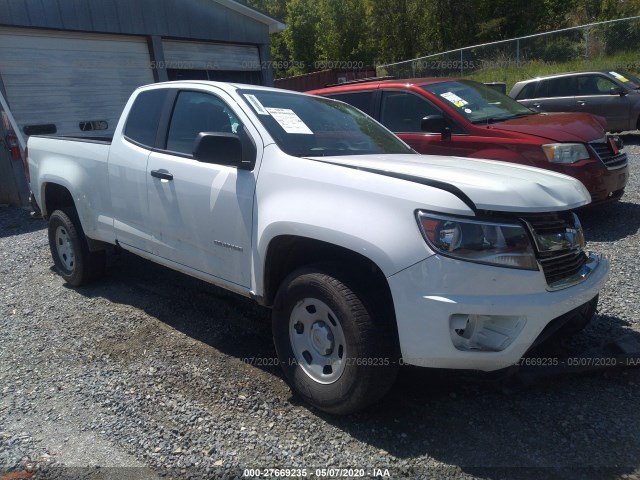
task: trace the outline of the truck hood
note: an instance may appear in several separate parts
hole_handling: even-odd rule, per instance
[[[459,190],[471,200],[476,209],[506,212],[546,212],[573,209],[589,203],[591,199],[588,192],[581,182],[571,177],[551,171],[497,161],[444,156],[404,154],[406,155],[368,155],[325,157],[308,157],[311,160],[348,167],[419,183],[433,182],[437,188],[453,187],[452,191]]]
[[[510,131],[532,135],[558,142],[578,142],[585,143],[604,138],[605,134],[606,119],[587,113],[540,113],[497,123],[491,124],[486,128],[494,130]]]

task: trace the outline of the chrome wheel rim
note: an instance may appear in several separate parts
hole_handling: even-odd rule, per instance
[[[315,381],[322,384],[329,384],[338,380],[345,369],[347,351],[344,332],[338,318],[330,308],[322,301],[312,298],[304,298],[295,305],[290,316],[289,329],[290,341],[297,363],[308,376]]]
[[[75,255],[71,238],[67,230],[64,226],[58,226],[55,232],[55,242],[57,255],[64,268],[69,271],[73,271],[75,264]]]

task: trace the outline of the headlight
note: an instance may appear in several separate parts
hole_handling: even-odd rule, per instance
[[[589,159],[590,156],[586,148],[583,144],[575,143],[559,143],[555,144],[550,144],[542,145],[543,151],[548,161],[552,163],[565,164],[573,164],[580,160]]]
[[[418,211],[417,218],[422,232],[429,245],[438,253],[463,260],[505,267],[533,270],[539,270],[528,234],[523,227],[518,224],[503,224],[477,221],[444,216]]]

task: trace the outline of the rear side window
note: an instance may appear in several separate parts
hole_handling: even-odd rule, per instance
[[[137,143],[150,148],[154,148],[161,114],[165,99],[168,93],[168,89],[160,89],[156,90],[151,90],[140,93],[136,98],[127,118],[124,134],[127,138]]]
[[[516,97],[517,100],[535,98],[535,94],[536,86],[539,84],[536,82],[531,82],[527,84],[526,84],[519,93]]]
[[[328,98],[332,98],[349,104],[357,108],[370,116],[373,116],[373,107],[372,103],[374,91],[365,91],[363,92],[355,92],[327,95]]]
[[[575,77],[560,77],[540,81],[540,87],[536,94],[536,98],[543,98],[564,97],[575,96],[577,93],[577,83]]]

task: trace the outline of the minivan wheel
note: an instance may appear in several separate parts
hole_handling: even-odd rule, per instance
[[[65,208],[54,211],[49,217],[48,236],[51,253],[57,272],[64,278],[66,282],[74,286],[79,286],[103,274],[105,266],[105,251],[89,252],[87,241],[75,209]]]
[[[274,340],[280,364],[292,389],[309,403],[326,412],[337,414],[348,414],[372,404],[384,395],[394,382],[397,372],[395,337],[390,331],[390,324],[381,309],[373,308],[374,304],[367,295],[355,292],[356,284],[347,276],[336,273],[328,266],[316,266],[297,270],[287,277],[278,291],[273,309],[272,324]]]

